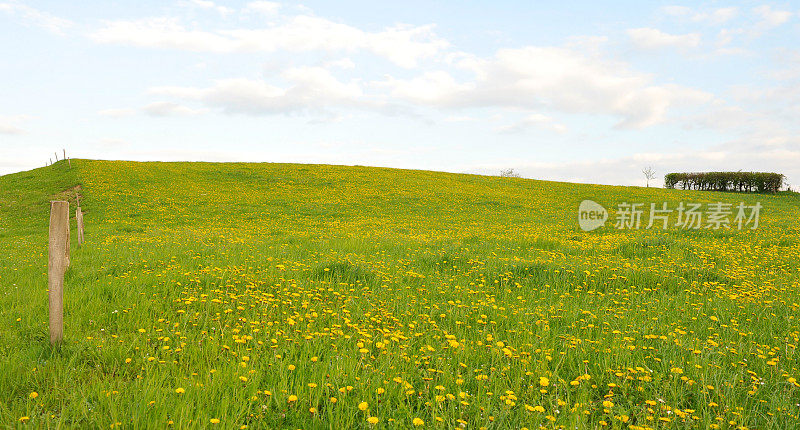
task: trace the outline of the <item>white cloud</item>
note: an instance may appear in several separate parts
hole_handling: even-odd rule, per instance
[[[258,13],[270,16],[276,14],[280,8],[280,4],[276,2],[266,1],[255,1],[247,3],[245,7],[245,11]]]
[[[201,114],[207,112],[202,109],[194,109],[172,102],[162,101],[152,103],[142,108],[145,113],[152,116],[188,116]]]
[[[151,94],[176,97],[180,99],[200,101],[210,107],[218,108],[230,113],[265,114],[285,114],[302,112],[325,113],[328,107],[350,107],[366,106],[369,102],[365,99],[361,88],[356,81],[342,82],[337,79],[327,70],[321,67],[300,67],[286,70],[281,76],[292,84],[286,88],[277,87],[264,81],[239,78],[220,80],[209,88],[179,87],[158,87],[150,89]]]
[[[534,113],[527,116],[521,120],[511,125],[504,126],[497,128],[497,131],[503,133],[515,133],[524,131],[530,128],[539,128],[562,133],[566,132],[568,127],[555,121],[552,117],[538,113]]]
[[[468,94],[475,90],[475,83],[470,83],[460,84],[448,73],[442,70],[427,72],[420,76],[411,79],[403,80],[399,80],[389,77],[386,81],[378,83],[377,85],[391,88],[391,95],[398,98],[410,100],[416,103],[439,105],[455,103],[453,99],[457,94]]]
[[[459,115],[452,115],[447,117],[443,120],[446,122],[474,122],[479,120],[478,118],[469,116]]]
[[[207,0],[183,0],[181,3],[187,6],[201,9],[206,10],[213,10],[220,14],[220,15],[224,17],[229,15],[235,12],[233,9],[215,4],[213,1]]]
[[[717,35],[717,41],[716,43],[718,47],[726,46],[732,43],[735,36],[741,34],[742,30],[721,29]]]
[[[383,79],[364,83],[357,80],[342,81],[329,71],[330,63],[320,67],[296,67],[287,69],[277,77],[289,84],[275,84],[270,81],[240,78],[218,80],[210,87],[157,87],[150,90],[151,94],[201,102],[208,107],[231,113],[264,114],[312,114],[318,118],[340,118],[332,112],[343,107],[390,113],[421,107],[449,110],[469,107],[515,109],[528,113],[527,119],[502,130],[513,131],[535,126],[563,132],[566,126],[545,120],[536,112],[542,109],[558,112],[608,115],[620,117],[618,127],[637,128],[650,126],[667,121],[670,109],[695,106],[713,100],[712,94],[673,84],[659,85],[653,83],[651,76],[633,71],[625,64],[612,62],[564,48],[548,47],[528,47],[517,49],[501,49],[491,58],[481,58],[467,54],[450,57],[451,66],[463,69],[473,75],[470,79],[458,80],[446,70],[434,70],[404,79],[387,76]]]
[[[449,42],[436,36],[433,25],[428,25],[415,27],[408,25],[398,25],[375,34],[368,38],[366,42],[368,49],[387,58],[397,64],[404,67],[414,67],[419,60],[432,57],[449,46]]]
[[[24,122],[30,119],[31,117],[24,115],[16,115],[12,116],[0,116],[0,134],[10,135],[14,135],[25,134],[27,131],[20,127],[20,123]]]
[[[8,134],[10,135],[21,134],[25,133],[25,131],[17,126],[0,122],[0,134]]]
[[[716,43],[717,49],[714,53],[723,55],[748,53],[746,49],[735,47],[728,47],[733,41],[735,36],[746,35],[753,37],[758,37],[766,31],[779,27],[789,21],[794,16],[791,11],[773,9],[769,4],[751,8],[748,24],[721,29],[718,33]],[[730,7],[715,9],[711,11],[698,11],[689,7],[681,6],[668,6],[661,9],[668,15],[680,17],[693,21],[713,25],[719,25],[728,23],[741,15],[739,9],[735,7]]]
[[[666,14],[673,16],[683,17],[695,22],[699,22],[711,25],[721,25],[735,18],[739,15],[739,9],[736,7],[728,7],[720,8],[709,11],[697,11],[689,7],[683,6],[667,6],[661,9]]]
[[[666,6],[661,9],[667,14],[674,16],[688,16],[693,13],[693,9],[689,7],[685,6],[669,5],[671,6]]]
[[[109,109],[105,109],[97,112],[98,115],[111,117],[118,118],[130,116],[135,114],[137,112],[133,109],[123,108],[111,108]]]
[[[636,28],[634,29],[629,29],[627,33],[631,39],[632,43],[640,49],[659,49],[669,47],[682,49],[693,48],[698,46],[700,42],[700,35],[696,33],[677,35],[669,34],[653,28]]]
[[[789,21],[792,17],[793,13],[789,11],[773,10],[771,6],[767,5],[763,5],[752,9],[753,13],[760,19],[755,28],[760,31],[768,30],[782,25]]]
[[[583,35],[581,36],[575,36],[569,37],[565,46],[565,47],[579,51],[596,54],[600,52],[602,48],[608,44],[609,40],[608,36],[587,36]]]
[[[501,49],[490,59],[465,56],[456,64],[476,74],[473,81],[459,82],[446,72],[429,72],[418,77],[404,80],[389,78],[377,85],[388,86],[394,96],[415,103],[440,107],[498,107],[537,110],[544,108],[570,113],[584,113],[613,115],[623,117],[618,126],[632,128],[646,127],[665,121],[667,112],[672,107],[705,103],[713,98],[712,94],[672,84],[654,85],[650,76],[630,70],[626,64],[605,61],[596,57],[589,57],[569,49],[553,47],[527,47],[518,49]]]
[[[121,118],[135,115],[140,112],[148,115],[157,117],[170,116],[190,116],[202,114],[207,112],[207,110],[201,109],[193,109],[173,102],[165,101],[158,101],[149,104],[143,107],[139,110],[130,108],[117,108],[101,110],[97,112],[98,115],[116,118]]]
[[[723,24],[738,16],[739,12],[738,7],[729,7],[725,8],[721,8],[717,9],[710,13],[700,14],[694,18],[696,20],[704,21],[711,24],[718,25]]]
[[[73,22],[69,20],[54,16],[50,14],[20,3],[16,1],[0,2],[0,11],[8,13],[20,17],[22,21],[28,24],[37,26],[59,35],[63,35],[65,30],[73,26]]]
[[[234,50],[234,40],[216,34],[198,30],[188,30],[182,26],[177,18],[149,18],[135,21],[114,21],[106,22],[105,26],[91,35],[94,40],[100,43],[129,45],[150,48],[174,49],[192,51],[225,52]]]
[[[450,44],[436,35],[432,25],[418,26],[398,25],[375,32],[367,32],[351,26],[312,16],[300,15],[289,18],[280,24],[271,24],[265,28],[250,29],[244,28],[211,31],[199,29],[187,29],[177,18],[152,18],[130,21],[110,21],[90,36],[99,43],[129,45],[138,47],[221,53],[240,52],[273,52],[281,50],[291,52],[324,51],[329,52],[342,51],[346,52],[367,51],[385,58],[403,67],[414,67],[423,59],[433,57]]]
[[[326,68],[352,69],[356,68],[356,64],[349,58],[342,58],[342,59],[326,62],[324,66]]]
[[[432,25],[397,25],[374,31],[365,31],[349,25],[310,15],[281,16],[278,3],[250,2],[244,12],[262,12],[274,15],[274,21],[257,28],[212,29],[190,26],[175,18],[152,18],[130,21],[109,21],[91,35],[96,42],[154,48],[217,53],[248,52],[305,52],[342,53],[371,52],[402,67],[413,68],[424,59],[433,59],[436,65],[416,75],[400,77],[395,74],[365,83],[358,79],[340,80],[330,72],[345,73],[355,69],[355,63],[348,57],[321,62],[322,66],[289,68],[265,80],[241,78],[221,79],[206,87],[173,86],[152,88],[151,93],[186,100],[198,101],[207,107],[228,112],[260,114],[314,113],[317,117],[338,118],[331,110],[344,107],[393,112],[403,109],[421,107],[448,109],[479,107],[518,109],[530,115],[525,121],[509,127],[518,129],[536,125],[536,111],[609,115],[620,118],[619,127],[638,128],[665,122],[672,108],[701,104],[713,98],[711,94],[673,84],[661,85],[654,83],[652,76],[634,71],[626,64],[606,60],[598,48],[608,42],[606,37],[573,37],[566,47],[530,47],[498,50],[493,57],[480,57],[470,53],[450,51],[448,41],[437,36]],[[649,49],[665,47],[686,48],[696,47],[700,42],[699,34],[671,35],[649,27],[628,30],[636,46]],[[190,108],[159,104],[144,108],[150,114],[173,114],[194,112]],[[198,7],[210,8],[216,5],[208,0],[194,0]],[[715,16],[732,15],[734,10],[720,9],[710,13]],[[558,132],[563,126],[549,125]],[[109,111],[108,116],[125,113]]]
[[[0,122],[0,134],[14,135],[21,134],[25,133],[25,131],[17,126]]]

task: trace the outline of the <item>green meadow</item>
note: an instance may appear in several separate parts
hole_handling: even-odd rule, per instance
[[[743,194],[592,185],[372,167],[257,163],[150,163],[76,160],[0,177],[0,428],[193,428],[390,429],[651,428],[790,429],[800,427],[800,363],[796,349],[800,338],[800,197],[797,193]],[[647,212],[639,229],[614,229],[617,204],[625,202],[677,206],[684,203],[762,204],[758,228],[647,228]],[[50,200],[69,200],[72,214],[71,265],[65,276],[65,341],[57,348],[50,347],[48,334],[47,235]],[[585,232],[578,227],[578,205],[588,198],[610,209],[610,220],[599,230]],[[78,247],[74,213],[77,194],[84,212],[86,243]]]

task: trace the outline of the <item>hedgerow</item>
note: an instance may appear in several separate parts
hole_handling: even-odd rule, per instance
[[[777,192],[782,188],[785,176],[783,174],[766,172],[740,172],[705,172],[683,173],[670,173],[665,176],[665,188],[673,188],[695,190],[753,192]]]

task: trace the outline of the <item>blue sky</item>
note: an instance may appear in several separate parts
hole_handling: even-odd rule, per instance
[[[434,1],[380,2],[214,2],[206,0],[77,3],[0,0],[0,174],[42,166],[64,147],[72,157],[143,160],[251,161],[355,164],[493,174],[512,167],[526,177],[607,184],[644,185],[642,167],[653,166],[659,177],[670,171],[761,170],[784,172],[794,187],[800,180],[800,4],[788,2],[456,2]]]

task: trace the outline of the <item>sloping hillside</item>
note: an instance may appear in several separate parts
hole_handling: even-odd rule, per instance
[[[180,427],[269,428],[474,427],[599,426],[722,425],[757,427],[792,427],[800,422],[797,357],[800,262],[800,198],[793,194],[750,195],[602,186],[368,167],[227,163],[149,163],[73,160],[71,170],[65,163],[0,178],[0,397],[0,423],[7,425],[129,427]],[[87,244],[74,250],[65,288],[65,344],[53,351],[47,343],[46,238],[49,199],[73,199],[79,192],[85,212]],[[719,203],[763,205],[758,230],[656,228],[614,229],[614,208],[621,204]],[[577,207],[586,198],[611,209],[612,220],[599,230],[586,233],[578,228]]]

